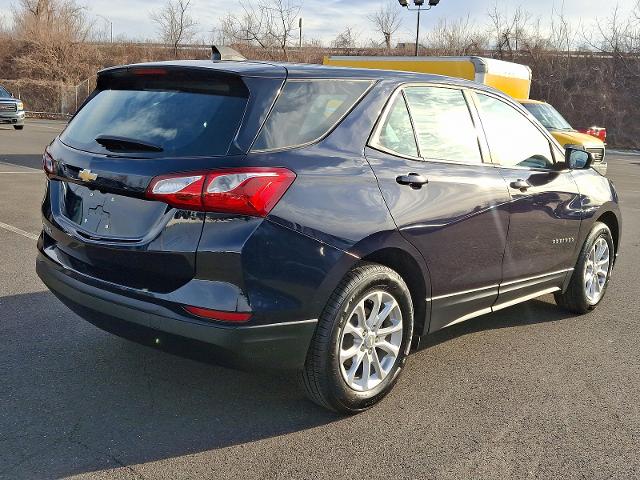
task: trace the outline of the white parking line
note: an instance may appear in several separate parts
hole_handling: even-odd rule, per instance
[[[17,234],[22,236],[33,240],[38,240],[39,236],[20,229],[11,225],[1,222],[0,223],[0,228]]]

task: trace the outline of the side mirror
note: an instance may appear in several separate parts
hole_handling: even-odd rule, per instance
[[[574,170],[589,169],[593,162],[593,157],[591,153],[583,149],[584,148],[570,146],[566,148],[565,159],[566,164],[569,169]]]

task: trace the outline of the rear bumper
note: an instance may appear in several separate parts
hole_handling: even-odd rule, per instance
[[[82,281],[82,276],[54,261],[41,251],[36,261],[36,269],[39,276],[48,288],[66,305],[81,317],[102,329],[131,340],[171,352],[240,369],[250,370],[256,367],[279,369],[300,369],[304,364],[317,321],[313,320],[252,326],[223,326],[182,315],[167,306],[113,292]]]

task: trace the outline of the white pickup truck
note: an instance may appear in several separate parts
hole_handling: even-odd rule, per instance
[[[0,124],[12,124],[16,130],[21,130],[24,128],[25,118],[25,114],[23,102],[15,97],[7,90],[4,87],[0,86]]]

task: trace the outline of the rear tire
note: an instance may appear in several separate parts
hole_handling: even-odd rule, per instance
[[[17,130],[22,130],[24,129],[24,125],[14,125],[14,129]]]
[[[579,256],[568,287],[565,292],[559,292],[554,295],[557,305],[573,313],[584,314],[595,309],[604,298],[609,281],[615,257],[614,244],[610,229],[603,223],[597,221],[585,242]]]
[[[311,343],[304,368],[300,373],[301,383],[308,397],[320,406],[342,413],[355,413],[363,411],[374,405],[387,395],[395,384],[405,364],[413,333],[413,308],[409,289],[399,274],[390,268],[378,264],[363,263],[349,272],[332,294],[318,322],[317,328]]]

